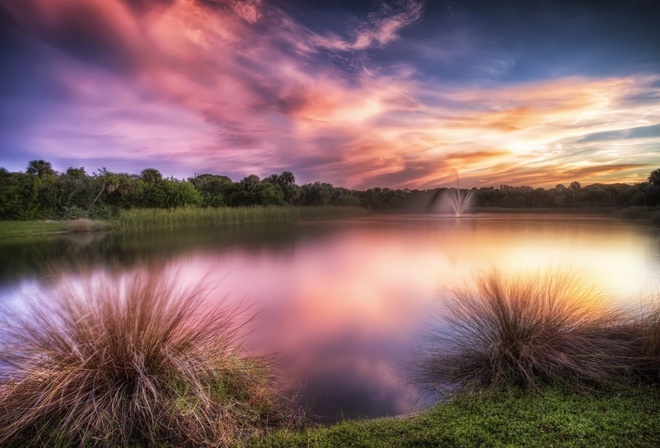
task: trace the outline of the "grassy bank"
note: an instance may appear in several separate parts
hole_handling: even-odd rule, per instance
[[[556,389],[543,392],[484,392],[460,395],[450,402],[438,405],[432,409],[410,417],[361,421],[347,421],[330,427],[310,429],[303,431],[284,430],[267,437],[254,438],[245,447],[274,448],[329,448],[342,447],[365,448],[472,447],[660,447],[660,393],[657,388],[641,387],[601,393],[583,394],[561,391]]]
[[[67,231],[67,223],[58,221],[0,221],[0,238],[8,238],[19,237],[43,234],[63,232]]]
[[[133,231],[163,228],[203,227],[249,223],[287,222],[304,220],[325,219],[337,219],[360,216],[366,213],[364,209],[357,207],[296,207],[261,206],[257,207],[182,208],[174,209],[137,209],[122,211],[117,221],[113,223],[113,227],[123,231]]]
[[[341,207],[337,206],[317,207],[294,207],[258,206],[256,207],[232,207],[206,208],[190,207],[174,209],[135,209],[122,211],[117,219],[105,221],[82,219],[63,221],[0,221],[0,238],[10,238],[51,234],[55,233],[96,231],[109,229],[124,231],[135,231],[164,228],[170,229],[192,227],[207,227],[248,223],[291,222],[305,220],[330,219],[341,219],[366,215],[366,210],[359,207]]]

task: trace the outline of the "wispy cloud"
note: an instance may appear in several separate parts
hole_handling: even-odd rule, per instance
[[[315,45],[321,48],[343,51],[364,50],[374,47],[382,47],[398,39],[401,30],[419,20],[422,16],[424,2],[417,0],[400,0],[394,4],[382,2],[378,11],[369,14],[366,20],[360,22],[356,29],[350,31],[348,37],[343,37],[336,34],[324,35],[315,35],[312,40]]]

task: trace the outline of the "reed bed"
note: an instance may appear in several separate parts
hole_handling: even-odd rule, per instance
[[[495,269],[477,279],[475,286],[459,288],[453,291],[447,302],[446,314],[440,328],[426,335],[429,347],[424,351],[420,367],[420,380],[437,388],[490,388],[498,390],[512,387],[535,388],[545,385],[580,388],[617,382],[631,373],[641,355],[639,351],[641,325],[633,325],[627,316],[608,305],[596,288],[568,270],[561,270],[506,277]]]
[[[122,231],[129,231],[164,228],[199,227],[207,227],[248,223],[286,222],[306,220],[325,219],[337,219],[361,216],[367,212],[363,209],[358,207],[341,207],[337,206],[317,207],[310,207],[254,206],[256,207],[227,207],[211,208],[187,207],[172,209],[134,209],[121,212],[115,226]]]
[[[0,446],[101,447],[130,446],[231,446],[285,420],[286,402],[279,393],[267,359],[247,356],[241,348],[240,336],[249,318],[239,305],[203,306],[208,290],[203,284],[186,289],[177,287],[176,277],[139,272],[119,279],[107,278],[64,284],[47,297],[34,297],[27,300],[26,310],[6,313],[0,335]]]

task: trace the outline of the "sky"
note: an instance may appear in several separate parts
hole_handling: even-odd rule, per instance
[[[180,179],[203,173],[227,175],[236,181],[252,173],[262,177],[287,170],[295,173],[297,184],[320,181],[355,189],[378,187],[423,189],[455,185],[459,175],[462,187],[513,185],[552,187],[559,183],[639,183],[660,164],[660,2],[653,0],[427,0],[317,1],[301,0],[0,0],[0,166],[13,171],[25,171],[29,160],[46,159],[60,172],[71,166],[134,173],[150,167]]]

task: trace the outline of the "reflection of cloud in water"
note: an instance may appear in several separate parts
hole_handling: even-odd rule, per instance
[[[386,370],[387,366],[370,365],[369,369],[365,369],[358,363],[351,363],[348,358],[346,363],[337,365],[335,369],[319,367],[318,370],[310,372],[304,383],[303,397],[304,403],[311,403],[310,412],[312,416],[316,415],[322,416],[321,421],[327,421],[338,420],[344,418],[355,418],[402,414],[415,410],[418,402],[413,392],[403,389],[399,384],[402,379],[394,378],[387,378],[389,384],[385,384],[384,378],[377,376],[383,374],[377,370]]]
[[[331,334],[323,338],[301,340],[296,350],[282,357],[279,368],[288,377],[299,378],[302,384],[301,403],[310,406],[311,414],[322,416],[324,420],[354,417],[401,414],[416,409],[419,405],[418,396],[414,388],[405,386],[405,366],[396,364],[397,353],[407,350],[406,342],[375,337],[362,329],[355,328]],[[278,342],[271,339],[272,347]]]

